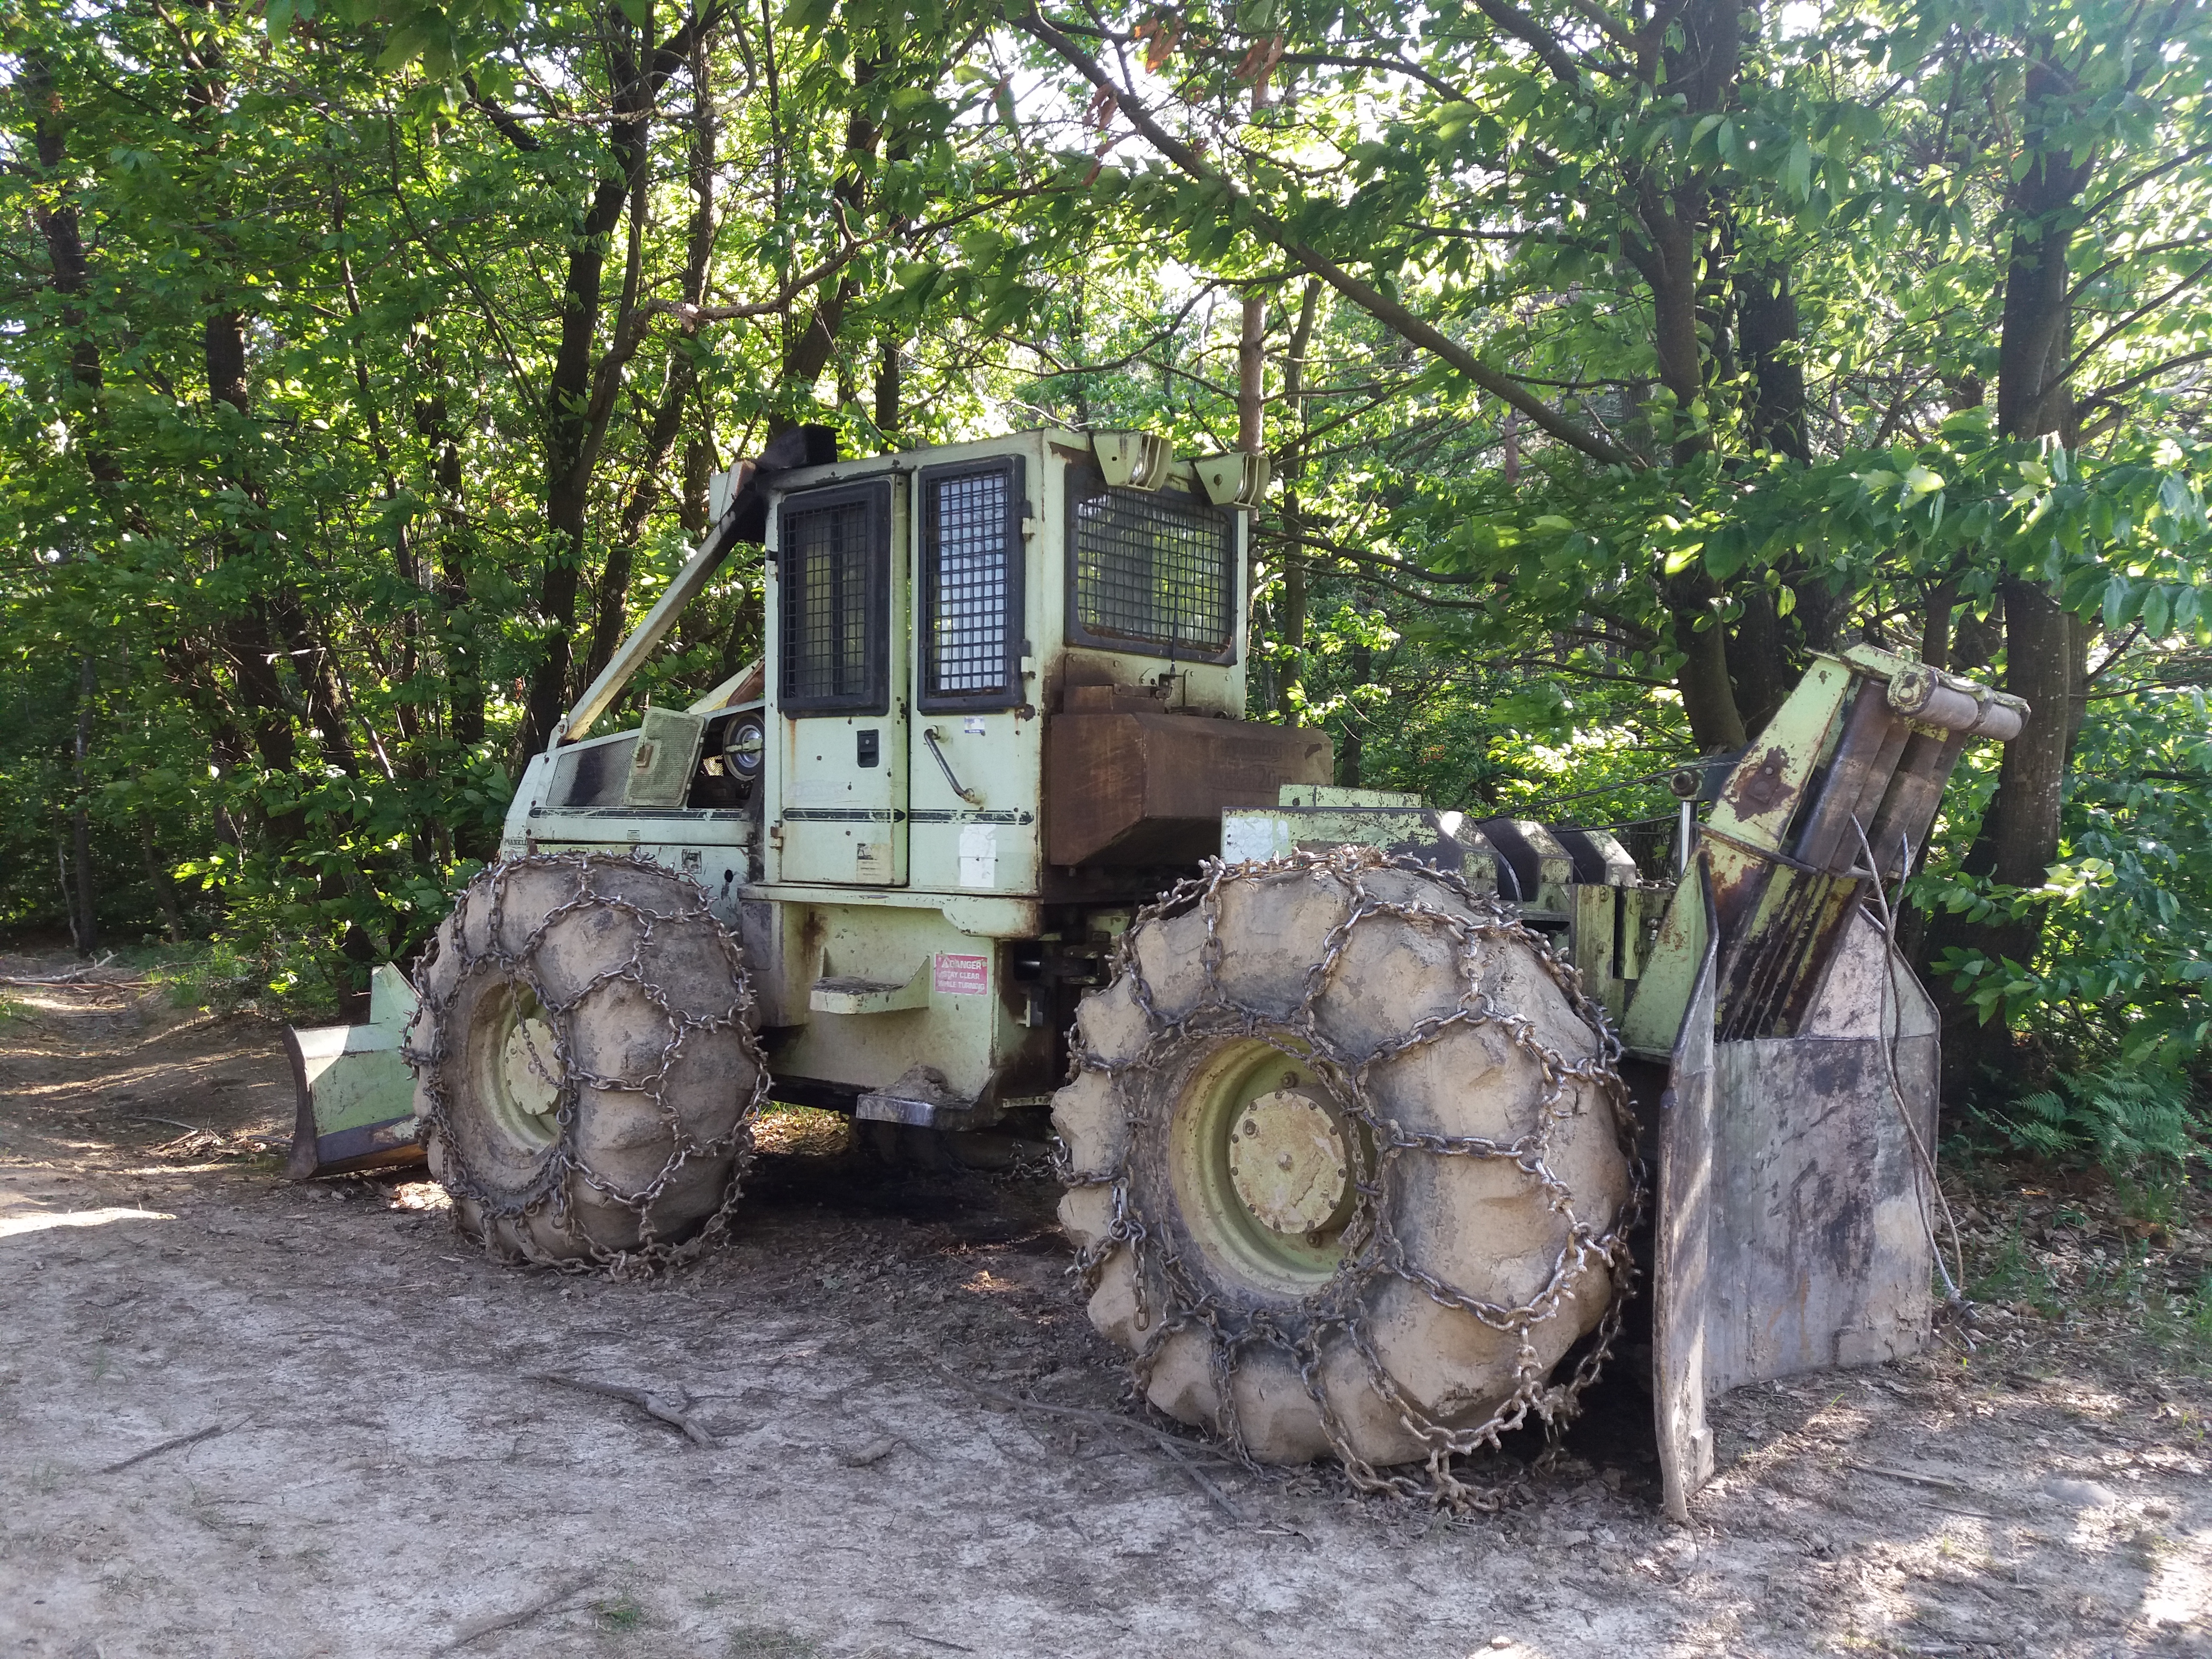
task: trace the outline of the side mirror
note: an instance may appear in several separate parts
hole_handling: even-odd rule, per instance
[[[1167,482],[1173,463],[1172,450],[1168,440],[1158,434],[1139,431],[1108,431],[1093,434],[1092,443],[1102,476],[1109,486],[1157,491]]]
[[[1267,455],[1235,451],[1199,459],[1193,465],[1210,501],[1215,505],[1255,507],[1264,495],[1272,477],[1271,464]]]

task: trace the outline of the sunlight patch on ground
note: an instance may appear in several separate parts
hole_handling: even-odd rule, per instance
[[[111,1172],[118,1176],[164,1176],[215,1172],[236,1173],[240,1166],[235,1159],[207,1162],[179,1164],[168,1163],[149,1165],[118,1167]]]
[[[2141,1612],[2142,1621],[2154,1626],[2163,1624],[2189,1626],[2204,1621],[2212,1607],[2212,1529],[2198,1531],[2179,1547],[2156,1547],[2167,1542],[2160,1538],[2142,1547],[2155,1551],[2154,1578],[2146,1593]]]
[[[88,1211],[57,1212],[0,1216],[0,1238],[57,1228],[97,1226],[121,1221],[143,1219],[164,1221],[175,1219],[174,1214],[137,1208],[111,1207]]]
[[[850,1148],[853,1136],[852,1121],[840,1114],[805,1107],[778,1104],[769,1106],[753,1123],[753,1138],[756,1149],[763,1152],[794,1156],[838,1156]]]

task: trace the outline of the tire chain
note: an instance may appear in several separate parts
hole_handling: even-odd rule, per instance
[[[1066,1187],[1111,1186],[1112,1216],[1106,1234],[1080,1251],[1073,1271],[1089,1296],[1114,1250],[1153,1240],[1173,1306],[1155,1321],[1146,1305],[1150,1286],[1140,1255],[1134,1275],[1138,1328],[1150,1332],[1132,1364],[1133,1394],[1142,1401],[1164,1345],[1194,1323],[1209,1328],[1215,1389],[1231,1451],[1256,1472],[1239,1422],[1231,1376],[1240,1352],[1265,1346],[1292,1356],[1332,1447],[1357,1491],[1427,1499],[1455,1510],[1500,1509],[1512,1489],[1469,1485],[1452,1468],[1536,1417],[1555,1433],[1571,1419],[1615,1343],[1638,1273],[1626,1241],[1643,1214],[1646,1185],[1629,1094],[1617,1068],[1622,1048],[1602,1007],[1583,990],[1580,973],[1492,896],[1476,894],[1457,873],[1369,848],[1346,847],[1231,866],[1214,860],[1138,913],[1115,950],[1115,976],[1126,974],[1149,1035],[1137,1060],[1109,1062],[1090,1049],[1078,1025],[1071,1035],[1071,1079],[1087,1069],[1108,1075],[1133,1128],[1144,1121],[1120,1086],[1119,1074],[1144,1068],[1146,1055],[1188,1037],[1257,1039],[1312,1066],[1368,1134],[1353,1138],[1355,1210],[1343,1233],[1345,1262],[1326,1286],[1293,1310],[1243,1311],[1228,1308],[1169,1244],[1169,1231],[1141,1213],[1132,1191],[1128,1151],[1115,1170],[1075,1171],[1060,1146],[1058,1173]],[[1410,1263],[1380,1201],[1385,1171],[1401,1155],[1468,1157],[1515,1163],[1547,1193],[1552,1209],[1570,1215],[1571,1192],[1545,1163],[1550,1129],[1575,1083],[1595,1085],[1610,1106],[1632,1181],[1628,1198],[1602,1236],[1576,1221],[1546,1284],[1529,1301],[1508,1308],[1484,1302]],[[1546,1086],[1534,1129],[1514,1142],[1416,1133],[1381,1115],[1366,1090],[1367,1070],[1462,1025],[1495,1025],[1539,1062]],[[1390,1275],[1407,1279],[1436,1301],[1519,1339],[1514,1391],[1483,1423],[1456,1430],[1428,1417],[1395,1384],[1375,1348],[1364,1308],[1370,1286]],[[1425,1018],[1362,1060],[1353,1060],[1319,1030],[1315,1011],[1356,928],[1378,916],[1447,931],[1455,940],[1464,989],[1454,1012]],[[1300,1006],[1286,1019],[1253,1012],[1230,1001],[1220,983],[1219,892],[1224,883],[1333,876],[1349,888],[1353,902],[1310,968]],[[1536,1040],[1529,1021],[1499,1006],[1480,989],[1480,945],[1502,939],[1528,945],[1577,1014],[1599,1035],[1597,1054],[1573,1064]],[[1328,1400],[1321,1376],[1324,1340],[1339,1331],[1354,1345],[1372,1386],[1427,1452],[1423,1475],[1384,1472],[1357,1455]],[[1144,925],[1195,909],[1205,916],[1204,989],[1189,1012],[1170,1020],[1158,1010],[1133,944]],[[1566,1382],[1549,1386],[1528,1333],[1555,1312],[1562,1295],[1591,1263],[1607,1267],[1613,1295],[1589,1346]],[[1376,897],[1364,878],[1385,868],[1410,871],[1441,883],[1474,912],[1475,919]]]
[[[618,1278],[644,1278],[686,1263],[726,1236],[753,1153],[752,1127],[768,1097],[769,1073],[750,1024],[754,1000],[740,945],[711,909],[703,890],[645,855],[559,852],[504,859],[491,867],[486,949],[469,949],[465,925],[475,883],[416,964],[416,984],[430,985],[429,967],[448,949],[459,959],[454,989],[489,964],[532,992],[553,1033],[553,1074],[544,1079],[558,1089],[556,1141],[545,1165],[520,1198],[495,1196],[469,1172],[453,1128],[442,1071],[453,1035],[444,1017],[453,997],[424,994],[410,1021],[402,1048],[428,1106],[422,1121],[443,1134],[447,1168],[440,1178],[451,1194],[476,1205],[487,1248],[501,1259]],[[580,1085],[649,1097],[669,1126],[674,1149],[659,1176],[639,1193],[625,1193],[577,1160],[572,1145]],[[676,1030],[656,1071],[640,1083],[583,1072],[570,1048],[570,1017],[578,1006],[605,985],[629,981]],[[700,1031],[738,1030],[756,1071],[752,1090],[729,1132],[708,1141],[695,1141],[661,1093],[688,1041]],[[706,1018],[679,1014],[645,973],[641,958],[657,921],[708,922],[732,969],[735,995],[726,1012]],[[627,960],[594,974],[565,1000],[553,1000],[526,964],[552,923],[587,907],[617,911],[635,920],[638,936]],[[653,1237],[649,1212],[653,1202],[689,1163],[731,1158],[731,1175],[717,1208],[694,1237],[672,1244]],[[534,924],[519,951],[501,947],[508,883],[516,873],[532,869],[574,872],[574,891]],[[635,1250],[611,1250],[592,1241],[576,1222],[567,1180],[572,1171],[594,1189],[639,1214],[641,1245]],[[595,890],[592,873],[601,868],[641,868],[677,879],[684,895],[681,908],[672,913],[649,910],[635,901]],[[580,1258],[552,1256],[535,1245],[526,1226],[518,1226],[519,1256],[499,1241],[497,1221],[521,1220],[544,1206],[558,1229],[585,1252]],[[452,1211],[459,1231],[463,1209],[457,1201]]]

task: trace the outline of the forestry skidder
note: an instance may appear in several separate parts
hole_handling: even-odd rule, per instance
[[[719,481],[714,530],[529,768],[508,815],[501,861],[472,881],[414,975],[379,969],[368,1025],[296,1033],[300,1176],[428,1157],[465,1232],[515,1261],[653,1265],[698,1248],[725,1228],[764,1099],[838,1109],[891,1136],[977,1130],[1048,1101],[1065,1151],[1063,1207],[1098,1328],[1128,1350],[1147,1398],[1268,1462],[1336,1455],[1361,1483],[1455,1490],[1449,1461],[1529,1416],[1556,1419],[1596,1371],[1643,1280],[1668,1503],[1677,1511],[1711,1467],[1705,1400],[1741,1382],[1910,1352],[1929,1328],[1936,1030],[1929,1002],[1869,903],[1921,847],[1963,745],[2021,729],[2020,703],[1866,646],[1820,657],[1770,726],[1739,757],[1685,773],[1677,880],[1656,884],[1604,833],[1431,809],[1410,797],[1335,788],[1324,733],[1243,721],[1246,512],[1267,482],[1257,457],[1178,460],[1148,434],[1042,434],[842,463],[819,429],[799,429]],[[767,657],[684,708],[648,708],[633,730],[592,732],[639,665],[739,541],[765,547]]]

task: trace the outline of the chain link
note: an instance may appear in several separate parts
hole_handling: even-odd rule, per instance
[[[1195,1325],[1208,1332],[1220,1432],[1233,1455],[1251,1462],[1232,1379],[1253,1352],[1272,1350],[1291,1357],[1353,1487],[1427,1500],[1456,1510],[1499,1508],[1508,1491],[1462,1480],[1465,1462],[1534,1418],[1555,1434],[1572,1416],[1616,1342],[1637,1273],[1627,1240],[1641,1218],[1646,1189],[1630,1099],[1617,1067],[1622,1048],[1602,1008],[1583,990],[1579,973],[1490,896],[1475,894],[1458,875],[1366,848],[1340,848],[1231,866],[1214,860],[1139,912],[1116,949],[1115,970],[1146,1022],[1148,1036],[1133,1059],[1107,1060],[1074,1032],[1070,1078],[1091,1071],[1107,1078],[1131,1131],[1115,1168],[1076,1171],[1060,1147],[1058,1173],[1068,1187],[1109,1186],[1112,1215],[1105,1232],[1080,1250],[1073,1270],[1087,1294],[1096,1291],[1107,1261],[1125,1246],[1135,1255],[1136,1325],[1145,1341],[1131,1363],[1134,1393],[1143,1399],[1167,1342]],[[1144,1214],[1131,1159],[1164,1144],[1176,1102],[1136,1086],[1186,1044],[1211,1046],[1255,1039],[1315,1071],[1365,1133],[1349,1137],[1355,1208],[1341,1237],[1342,1261],[1328,1282],[1291,1305],[1258,1305],[1225,1295],[1211,1274],[1185,1260],[1164,1218]],[[1510,1305],[1486,1302],[1411,1261],[1383,1197],[1395,1164],[1407,1157],[1479,1158],[1521,1170],[1571,1224],[1544,1284],[1528,1300]],[[1378,1110],[1368,1087],[1370,1069],[1463,1026],[1492,1028],[1536,1061],[1543,1087],[1534,1127],[1514,1141],[1411,1132]],[[1370,1324],[1376,1289],[1394,1278],[1516,1340],[1513,1391],[1480,1424],[1459,1429],[1437,1419],[1405,1395],[1377,1352]],[[1362,1059],[1348,1054],[1323,1032],[1317,1014],[1355,933],[1381,917],[1443,932],[1454,941],[1463,989],[1454,1010],[1423,1018]],[[1299,1005],[1285,1018],[1238,1005],[1222,985],[1221,891],[1232,883],[1340,882],[1352,901],[1308,969]],[[1589,1087],[1607,1104],[1632,1179],[1628,1199],[1602,1232],[1573,1216],[1574,1194],[1547,1162],[1553,1130]],[[1420,1475],[1378,1469],[1361,1457],[1330,1401],[1322,1373],[1325,1348],[1336,1338],[1350,1342],[1376,1392],[1424,1452]],[[1571,1062],[1539,1040],[1530,1019],[1500,1005],[1481,981],[1498,941],[1526,946],[1598,1040],[1592,1056]],[[1195,910],[1204,918],[1203,989],[1188,1013],[1168,1018],[1143,969],[1138,946],[1147,928]],[[1588,1271],[1607,1272],[1613,1294],[1570,1377],[1551,1384],[1531,1338]],[[1383,870],[1409,871],[1448,890],[1469,915],[1385,899],[1369,887],[1370,876]]]
[[[751,1030],[753,997],[738,944],[712,911],[703,889],[643,855],[558,852],[504,860],[475,878],[416,966],[421,1000],[406,1031],[402,1054],[415,1072],[425,1139],[441,1149],[441,1182],[453,1196],[456,1225],[472,1205],[488,1248],[501,1256],[574,1272],[604,1271],[616,1277],[644,1277],[689,1261],[725,1237],[753,1152],[752,1126],[767,1097],[769,1074]],[[469,1037],[451,1018],[465,991],[484,975],[534,996],[552,1036],[552,1064],[542,1066],[532,1045],[532,1066],[556,1090],[555,1144],[535,1176],[518,1191],[495,1188],[471,1169],[454,1127],[447,1063],[463,1057]],[[637,1191],[625,1191],[579,1155],[576,1139],[580,1095],[586,1089],[641,1096],[660,1119],[670,1150],[660,1171]],[[589,1000],[617,983],[628,983],[668,1022],[672,1035],[653,1072],[636,1079],[589,1072],[577,1060],[575,1022]],[[704,1140],[695,1136],[666,1092],[689,1044],[705,1034],[734,1032],[752,1069],[752,1083],[728,1128]],[[729,1000],[716,1012],[700,1016],[678,1011],[646,963],[658,926],[704,933],[729,968]],[[619,915],[634,924],[628,954],[592,973],[565,999],[551,995],[536,957],[555,925],[587,910]],[[717,1206],[695,1236],[674,1243],[658,1237],[653,1205],[690,1165],[725,1161],[731,1168]],[[566,879],[568,896],[531,922],[518,948],[505,946],[509,894],[520,877],[542,871]],[[592,1238],[576,1217],[574,1182],[638,1217],[639,1245],[611,1249]],[[622,894],[614,876],[648,872],[672,888],[672,907],[656,908]],[[541,1214],[578,1253],[557,1255],[538,1243],[529,1223]]]

